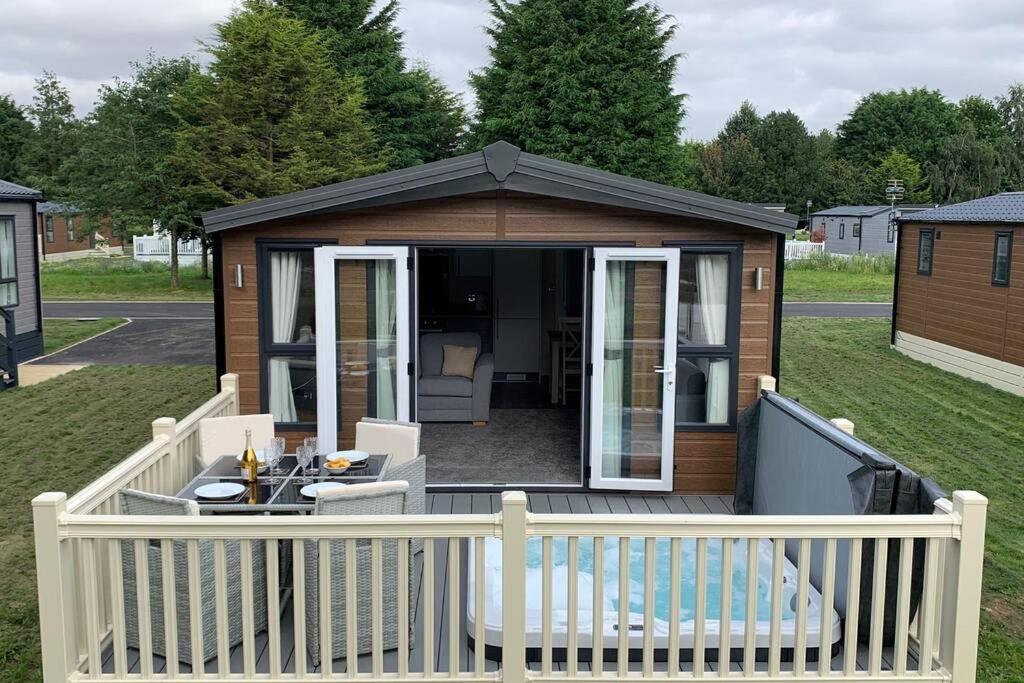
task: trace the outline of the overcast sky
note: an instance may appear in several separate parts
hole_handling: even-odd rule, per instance
[[[793,109],[814,129],[835,128],[862,95],[872,91],[920,85],[938,89],[954,100],[973,93],[991,97],[1003,93],[1008,83],[1024,78],[1024,2],[1018,0],[681,0],[661,0],[662,9],[675,17],[679,28],[672,49],[683,54],[676,80],[676,89],[689,95],[684,137],[710,138],[742,100],[749,99],[762,111]],[[129,62],[141,58],[149,49],[166,56],[196,52],[196,39],[210,39],[212,24],[227,15],[235,0],[0,0],[4,40],[0,55],[0,93],[10,93],[22,105],[31,102],[33,79],[45,69],[53,70],[69,86],[80,115],[90,110],[99,84],[127,71]],[[487,43],[482,28],[489,22],[486,0],[404,0],[400,21],[409,57],[426,59],[452,89],[467,91],[467,73],[487,63]]]

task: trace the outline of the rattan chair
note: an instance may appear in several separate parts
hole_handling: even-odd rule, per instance
[[[364,417],[356,425],[355,448],[374,454],[390,454],[392,464],[402,464],[416,458],[420,453],[420,443],[421,425],[415,423]]]
[[[411,552],[409,556],[409,584],[398,588],[398,540],[382,540],[380,544],[381,572],[375,575],[372,563],[372,548],[370,539],[359,539],[357,543],[355,558],[350,558],[343,540],[329,541],[330,571],[331,654],[334,659],[347,657],[347,610],[351,601],[355,600],[357,625],[356,654],[364,654],[372,651],[373,585],[378,582],[382,587],[382,603],[379,607],[382,618],[381,642],[377,645],[384,651],[398,647],[398,590],[410,591],[409,638],[412,647],[414,617],[411,596],[413,569]],[[392,515],[405,513],[407,505],[408,483],[395,481],[357,484],[323,492],[318,495],[314,515]],[[317,542],[306,542],[305,547],[305,589],[307,650],[315,665],[321,664],[321,638],[319,592],[319,548]],[[346,564],[354,560],[357,585],[354,597],[347,594],[345,577]]]
[[[243,580],[252,583],[254,598],[254,629],[256,633],[267,629],[265,552],[263,540],[252,542],[252,577],[242,577],[239,541],[225,541],[228,637],[230,647],[242,642],[241,586]],[[200,571],[203,648],[203,662],[217,655],[217,638],[215,600],[214,541],[202,541],[198,541],[198,560]],[[185,541],[173,541],[178,660],[193,666],[191,647],[187,547]],[[121,490],[120,495],[121,512],[126,515],[176,515],[199,516],[199,507],[195,501],[131,490]],[[149,590],[153,653],[160,656],[167,656],[162,575],[162,550],[159,544],[149,543],[147,547],[149,570]],[[134,545],[133,541],[122,541],[122,567],[127,647],[139,648],[138,594]]]
[[[426,456],[421,455],[415,459],[396,465],[393,458],[381,477],[381,481],[406,481],[409,486],[404,514],[425,515]],[[413,538],[412,543],[412,553],[420,553],[423,548],[423,538]]]

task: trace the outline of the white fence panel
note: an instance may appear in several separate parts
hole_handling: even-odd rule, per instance
[[[170,263],[170,237],[146,235],[148,236],[133,236],[133,246],[134,260],[142,262],[153,262]],[[178,240],[178,257],[180,265],[197,265],[202,261],[203,247],[201,240]]]
[[[787,240],[785,243],[785,260],[800,260],[808,258],[815,254],[821,254],[825,253],[825,244],[805,241]]]

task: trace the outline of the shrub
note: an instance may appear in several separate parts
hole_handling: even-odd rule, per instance
[[[823,253],[813,253],[806,259],[786,261],[786,270],[803,270],[852,273],[857,274],[878,274],[893,275],[895,271],[895,254],[870,255],[864,254],[858,254],[851,256],[836,255]]]
[[[57,273],[73,275],[106,275],[123,274],[127,275],[143,273],[170,273],[170,265],[154,261],[142,262],[126,257],[124,258],[87,258],[65,261],[44,262],[42,267],[44,273]],[[201,270],[198,266],[179,266],[182,273]]]

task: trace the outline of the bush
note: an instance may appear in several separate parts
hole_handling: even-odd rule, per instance
[[[826,253],[813,253],[806,259],[786,261],[786,270],[800,270],[838,272],[860,274],[874,274],[895,275],[895,254],[870,255],[858,254],[851,256],[844,256]]]
[[[42,268],[44,273],[57,273],[73,275],[105,275],[151,273],[170,273],[170,265],[152,261],[144,262],[136,261],[130,258],[122,258],[86,258],[66,261],[44,262]],[[195,271],[197,274],[200,270],[199,266],[180,266],[179,270],[183,274]]]

